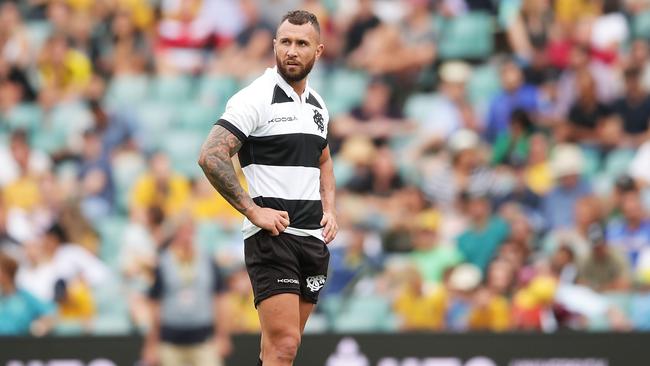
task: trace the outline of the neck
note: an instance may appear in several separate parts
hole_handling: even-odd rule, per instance
[[[287,82],[293,89],[298,95],[302,97],[302,95],[304,92],[306,88],[306,78],[301,80],[293,82]]]

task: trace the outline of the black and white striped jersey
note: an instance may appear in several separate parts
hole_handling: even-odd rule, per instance
[[[250,195],[259,206],[288,211],[290,218],[290,224],[285,233],[305,236],[311,235],[323,240],[320,223],[323,213],[320,194],[320,175],[319,160],[323,150],[327,145],[327,130],[329,115],[322,98],[308,85],[302,95],[298,96],[289,84],[281,77],[276,68],[271,68],[249,85],[237,93],[228,101],[225,113],[217,123],[227,129],[241,140],[243,144],[239,152],[239,160],[247,181]],[[245,219],[243,229],[245,239],[261,229]]]

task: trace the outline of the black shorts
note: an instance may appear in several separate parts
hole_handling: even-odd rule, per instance
[[[266,230],[262,230],[245,240],[245,262],[254,292],[255,307],[263,300],[277,294],[284,293],[295,293],[308,302],[317,303],[319,293],[325,283],[326,279],[330,253],[324,242],[312,236],[299,236],[283,233],[278,236],[272,236]]]

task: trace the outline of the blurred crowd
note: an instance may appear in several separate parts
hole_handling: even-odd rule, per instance
[[[285,11],[302,7],[318,15],[326,51],[308,81],[324,98],[330,111],[329,140],[335,163],[338,220],[342,231],[331,245],[330,273],[318,309],[307,326],[307,332],[337,331],[606,330],[650,330],[650,1],[640,0],[28,0],[1,2],[0,11],[0,335],[88,334],[127,334],[152,328],[150,300],[169,301],[171,308],[199,304],[192,315],[161,314],[163,325],[183,326],[183,321],[209,322],[209,295],[218,294],[231,313],[229,326],[235,333],[260,330],[243,261],[242,216],[215,192],[196,164],[201,143],[224,109],[228,98],[274,64],[273,31]],[[204,284],[202,296],[183,296],[182,284]]]

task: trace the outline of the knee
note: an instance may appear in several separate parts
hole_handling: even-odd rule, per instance
[[[279,360],[286,361],[293,361],[295,358],[301,341],[299,332],[296,334],[286,333],[284,334],[279,334],[276,336],[271,336],[268,342],[268,348],[264,352],[266,357],[268,351],[268,355]]]

